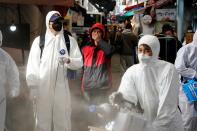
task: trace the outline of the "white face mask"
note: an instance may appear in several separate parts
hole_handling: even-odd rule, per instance
[[[140,63],[146,63],[150,62],[150,61],[152,57],[152,56],[145,55],[141,53],[139,55],[138,53],[138,58]]]

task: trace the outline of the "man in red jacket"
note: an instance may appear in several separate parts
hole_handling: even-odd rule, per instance
[[[103,25],[99,23],[95,23],[90,29],[90,36],[91,44],[85,45],[82,49],[82,53],[84,61],[83,70],[82,81],[81,86],[82,92],[86,102],[89,107],[89,113],[88,111],[87,121],[89,126],[100,126],[104,124],[104,120],[98,118],[96,114],[96,108],[92,109],[92,107],[97,107],[97,105],[108,102],[108,97],[111,92],[110,90],[112,86],[111,69],[111,59],[112,53],[116,50],[110,44],[105,41],[104,42],[105,34],[105,29]]]

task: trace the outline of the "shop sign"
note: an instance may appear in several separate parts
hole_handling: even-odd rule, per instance
[[[156,9],[156,20],[159,21],[175,21],[176,19],[176,9]]]

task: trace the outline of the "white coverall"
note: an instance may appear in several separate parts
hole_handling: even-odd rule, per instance
[[[118,92],[122,92],[124,99],[128,100],[136,105],[139,101],[141,107],[144,111],[143,115],[148,122],[152,123],[152,124],[156,131],[183,131],[182,122],[180,113],[178,109],[178,97],[180,85],[179,80],[178,74],[176,71],[175,67],[171,64],[167,62],[157,59],[160,49],[160,45],[157,37],[150,35],[145,35],[139,40],[138,47],[142,44],[146,44],[152,48],[153,55],[149,61],[145,63],[141,62],[138,64],[131,66],[125,73],[122,78],[120,86]],[[146,131],[146,129],[143,130]]]
[[[76,40],[72,37],[69,36],[70,42],[70,63],[62,65],[58,62],[60,55],[59,51],[63,49],[66,51],[65,56],[69,57],[67,50],[63,33],[63,28],[56,36],[52,34],[49,28],[49,20],[51,16],[55,13],[60,13],[56,11],[50,11],[46,17],[46,28],[47,26],[45,37],[45,43],[41,59],[40,56],[41,51],[39,45],[40,41],[39,37],[35,38],[30,51],[27,67],[26,77],[27,83],[30,88],[32,92],[37,92],[37,94],[35,93],[36,99],[37,129],[39,131],[51,131],[51,127],[54,127],[54,131],[71,131],[71,122],[70,118],[71,114],[71,109],[70,92],[68,83],[66,75],[67,68],[73,69],[77,69],[83,66],[82,56],[78,47]]]
[[[10,56],[10,55],[0,48],[0,72],[1,76],[0,83],[0,131],[4,131],[5,120],[6,112],[6,91],[7,91],[6,87],[8,84],[9,90],[9,96],[11,97],[15,97],[19,95],[20,89],[19,72],[17,67],[14,61]],[[2,34],[0,30],[0,47],[2,44]]]
[[[197,31],[196,31],[193,37],[193,41],[179,49],[178,54],[177,52],[177,57],[175,61],[175,66],[177,70],[183,78],[183,79],[187,79],[189,78],[191,79],[195,77],[196,79],[197,77]],[[189,103],[183,91],[182,92],[182,88],[179,89],[181,89],[179,97],[179,102],[180,108],[182,112],[182,116],[184,123],[185,131],[197,131],[197,110],[195,110],[195,108],[197,109],[197,105],[196,101],[194,105],[194,103]]]

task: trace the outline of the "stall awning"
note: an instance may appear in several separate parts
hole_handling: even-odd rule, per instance
[[[134,12],[133,11],[129,11],[123,14],[119,15],[116,16],[116,17],[118,21],[123,21],[128,18],[134,15]]]
[[[122,16],[126,17],[129,17],[134,15],[134,12],[133,11],[129,11],[127,12]]]
[[[68,7],[73,6],[74,2],[73,4],[73,0],[0,0],[0,3],[11,4],[28,4],[43,5],[49,5],[54,6],[58,5],[59,6],[63,6]]]
[[[125,11],[127,11],[137,8],[144,7],[144,2],[134,5],[125,7]]]

